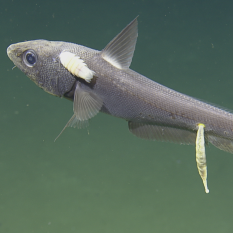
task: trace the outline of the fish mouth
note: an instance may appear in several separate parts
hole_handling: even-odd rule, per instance
[[[12,44],[8,46],[7,49],[7,54],[11,61],[18,67],[20,66],[21,61],[22,49],[21,49],[19,44]]]

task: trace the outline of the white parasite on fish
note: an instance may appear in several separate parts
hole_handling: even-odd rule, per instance
[[[76,54],[69,52],[65,52],[64,50],[59,56],[60,60],[63,66],[70,72],[74,75],[83,79],[87,82],[89,83],[92,79],[95,73],[95,72],[88,68],[87,64],[78,56]]]

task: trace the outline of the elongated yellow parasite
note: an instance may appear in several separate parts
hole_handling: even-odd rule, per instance
[[[204,129],[205,125],[203,124],[198,124],[198,128],[196,140],[196,157],[197,167],[200,175],[203,181],[204,186],[205,188],[205,192],[208,193],[209,193],[209,190],[207,186],[207,166],[206,161],[205,146]]]
[[[89,69],[85,62],[78,56],[75,54],[70,52],[66,52],[64,51],[59,55],[62,65],[70,72],[74,75],[83,79],[87,82],[90,82],[92,79],[95,72]]]

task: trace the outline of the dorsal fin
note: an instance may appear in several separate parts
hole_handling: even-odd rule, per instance
[[[103,58],[114,66],[120,69],[128,69],[131,63],[133,56],[136,44],[138,33],[137,22],[137,18],[135,18],[132,22],[123,29],[109,44],[102,50],[101,55]]]

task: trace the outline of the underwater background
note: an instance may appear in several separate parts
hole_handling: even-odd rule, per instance
[[[68,41],[101,50],[130,22],[138,15],[139,35],[133,60],[130,68],[159,83],[186,94],[229,109],[233,109],[233,2],[228,0],[117,0],[101,0],[31,1],[3,0],[0,4],[0,27],[1,31],[0,56],[1,65],[0,92],[1,97],[0,106],[0,233],[7,233],[143,233],[157,232],[162,233],[197,233],[228,233],[233,231],[233,155],[219,150],[211,145],[206,147],[208,170],[208,185],[210,193],[206,194],[196,166],[195,155],[195,147],[155,141],[148,141],[137,138],[129,132],[126,121],[100,113],[92,119],[88,128],[79,130],[68,128],[54,143],[55,139],[72,115],[72,102],[48,94],[39,88],[17,68],[12,70],[13,64],[7,56],[6,49],[10,44],[27,40],[40,39]]]

